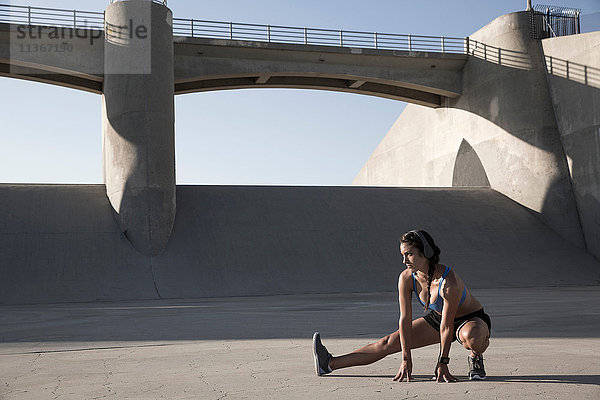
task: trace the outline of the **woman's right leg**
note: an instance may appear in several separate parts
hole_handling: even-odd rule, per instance
[[[365,365],[370,364],[381,359],[390,354],[398,352],[401,350],[399,335],[399,331],[396,331],[391,334],[384,337],[378,341],[365,346],[350,353],[340,356],[331,358],[329,365],[332,370],[354,366]],[[412,322],[413,349],[422,347],[440,342],[440,334],[421,317]]]

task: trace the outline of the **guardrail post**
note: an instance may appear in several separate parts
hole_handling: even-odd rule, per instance
[[[230,39],[233,40],[233,23],[231,22],[229,23],[230,31]]]
[[[378,49],[378,41],[377,32],[375,32],[374,35],[374,39],[375,49]]]
[[[412,51],[412,45],[411,36],[409,33],[408,38],[408,50],[409,52]]]
[[[31,6],[28,6],[28,25],[31,25]]]
[[[193,18],[189,21],[191,21],[191,36],[194,37],[194,22]]]
[[[340,47],[343,47],[343,32],[344,31],[340,30]]]
[[[465,39],[465,43],[466,53],[464,53],[468,55],[470,50],[470,41],[469,37],[466,37]]]
[[[445,51],[444,35],[443,37],[442,35],[441,40],[441,50],[443,54]]]
[[[267,35],[268,41],[270,44],[271,40],[271,29],[270,25],[267,25]]]
[[[76,12],[76,10],[73,10],[73,15],[74,29],[78,28],[77,27]]]
[[[304,27],[304,44],[308,44],[308,34],[307,29],[308,28]]]

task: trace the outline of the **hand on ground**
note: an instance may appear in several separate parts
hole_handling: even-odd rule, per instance
[[[396,375],[393,379],[395,381],[403,381],[405,377],[408,383],[412,380],[412,361],[408,360],[403,361],[403,362]]]
[[[445,382],[450,383],[458,381],[458,379],[453,376],[449,371],[448,365],[444,364],[438,363],[436,367],[435,372],[434,378],[435,378],[437,382]]]

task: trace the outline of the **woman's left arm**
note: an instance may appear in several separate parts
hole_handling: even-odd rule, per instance
[[[440,331],[440,352],[437,364],[435,370],[435,376],[438,382],[454,382],[458,380],[450,374],[448,366],[448,359],[454,333],[454,320],[459,306],[461,291],[453,273],[450,273],[444,282],[440,292],[444,301],[444,306],[442,312]]]

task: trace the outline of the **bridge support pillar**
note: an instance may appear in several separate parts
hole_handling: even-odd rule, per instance
[[[176,208],[175,189],[174,98],[174,79],[172,13],[166,6],[147,0],[114,1],[106,10],[105,47],[105,75],[103,93],[103,176],[107,194],[123,234],[140,253],[151,256],[161,254],[166,247],[174,223]]]

